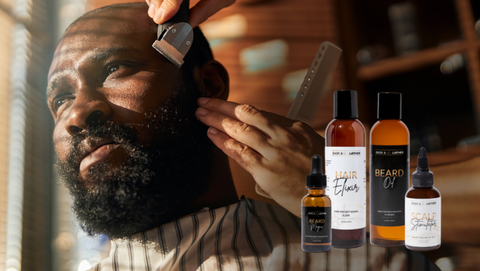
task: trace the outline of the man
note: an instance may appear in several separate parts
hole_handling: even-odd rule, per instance
[[[281,207],[237,197],[225,153],[232,157],[253,174],[256,181],[281,204],[299,215],[299,198],[304,189],[304,177],[308,172],[312,153],[322,151],[323,139],[306,125],[258,110],[250,106],[224,102],[228,95],[228,76],[223,66],[213,59],[207,42],[199,30],[195,29],[195,40],[180,70],[150,47],[158,28],[147,15],[148,5],[137,3],[111,6],[85,14],[66,30],[56,50],[49,73],[48,104],[55,121],[53,137],[60,175],[73,196],[73,209],[82,228],[90,235],[106,234],[112,241],[111,255],[91,270],[321,270],[326,267],[326,254],[309,255],[301,250],[299,219]],[[194,117],[209,125],[222,123],[221,127],[209,129],[207,138],[206,127]],[[201,108],[197,109],[197,98]]]

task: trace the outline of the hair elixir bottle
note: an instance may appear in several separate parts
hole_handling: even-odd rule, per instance
[[[401,93],[386,92],[378,94],[377,122],[373,126],[370,133],[370,139],[371,143],[370,152],[370,238],[371,244],[384,247],[403,246],[405,235],[405,219],[404,210],[405,194],[409,187],[409,131],[407,127],[401,120]]]
[[[428,251],[438,249],[441,243],[441,196],[439,191],[433,187],[434,183],[433,173],[429,170],[427,157],[425,148],[421,147],[418,157],[417,169],[412,175],[412,187],[407,191],[405,201],[405,247],[411,250]]]
[[[330,197],[332,201],[332,246],[336,248],[352,248],[361,246],[365,243],[366,235],[366,155],[365,130],[363,125],[358,119],[357,91],[351,90],[339,90],[334,93],[334,119],[327,125],[325,136],[325,165],[327,180],[327,193]]]
[[[302,250],[306,252],[323,252],[331,250],[331,202],[329,197],[325,194],[326,178],[322,171],[322,159],[320,155],[314,155],[312,158],[311,174],[306,177],[306,186],[308,190],[308,193],[302,200],[301,235],[302,235]]]

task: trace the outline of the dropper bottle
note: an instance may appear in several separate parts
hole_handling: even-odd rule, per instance
[[[405,201],[405,247],[411,250],[422,251],[428,251],[438,249],[441,244],[441,197],[440,193],[434,186],[434,179],[433,174],[429,169],[426,150],[423,146],[419,152],[416,171],[412,175],[412,187],[407,191]]]
[[[302,199],[302,215],[301,220],[302,250],[306,252],[325,252],[331,250],[331,199],[325,194],[326,182],[326,177],[323,173],[322,168],[322,159],[320,155],[317,154],[312,157],[311,163],[312,161],[311,173],[306,178],[306,186],[308,190],[308,194]]]

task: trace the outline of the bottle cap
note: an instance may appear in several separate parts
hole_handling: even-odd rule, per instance
[[[434,179],[433,174],[429,169],[428,162],[428,158],[426,153],[426,149],[423,147],[421,147],[419,153],[418,157],[417,168],[415,172],[413,173],[412,178],[412,183],[413,187],[433,187],[434,183]]]
[[[353,90],[339,90],[334,92],[334,118],[343,119],[353,119],[358,118],[357,92]]]
[[[323,175],[322,166],[322,159],[320,155],[317,154],[312,157],[311,162],[312,163],[310,175],[307,175],[306,180],[306,187],[308,188],[321,187],[326,187],[326,175]]]
[[[377,113],[377,119],[381,120],[382,119],[401,119],[402,115],[402,94],[397,92],[378,92]]]

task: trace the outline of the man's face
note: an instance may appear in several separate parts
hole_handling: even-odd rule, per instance
[[[55,121],[53,137],[55,149],[59,159],[59,172],[74,198],[74,210],[83,228],[90,234],[105,233],[111,237],[123,237],[153,226],[160,216],[173,218],[178,208],[187,208],[189,203],[174,202],[180,194],[194,199],[206,185],[200,176],[205,176],[208,165],[194,160],[209,153],[211,146],[205,138],[205,128],[194,119],[195,101],[200,93],[192,78],[187,76],[151,47],[155,37],[155,28],[148,16],[145,8],[125,9],[102,11],[81,21],[69,29],[58,46],[49,72],[48,95],[48,104]]]

